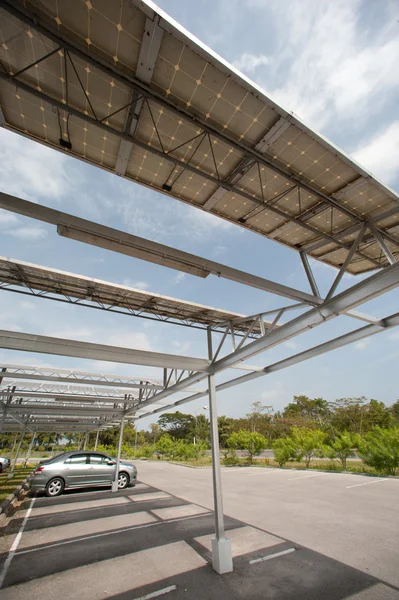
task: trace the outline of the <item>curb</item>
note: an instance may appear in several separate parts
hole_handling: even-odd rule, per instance
[[[28,475],[17,487],[11,494],[0,503],[0,518],[7,516],[9,511],[14,505],[15,501],[19,500],[28,492],[29,488],[28,483],[32,476],[33,475]]]

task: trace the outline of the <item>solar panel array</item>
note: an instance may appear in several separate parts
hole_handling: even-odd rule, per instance
[[[0,257],[0,287],[4,289],[12,289],[42,296],[47,294],[54,298],[64,298],[68,301],[82,301],[90,306],[96,305],[108,310],[122,309],[131,314],[139,316],[153,316],[159,319],[206,327],[216,327],[220,324],[244,318],[244,315],[191,302],[180,300],[130,287],[94,279],[20,261]],[[254,324],[249,321],[241,323],[237,323],[234,328],[236,332],[245,332],[250,329],[252,336],[261,334],[259,323]]]
[[[6,126],[16,131],[137,182],[171,195],[187,203],[296,249],[336,267],[341,266],[364,221],[377,227],[394,256],[399,256],[399,198],[331,145],[273,102],[162,14],[158,15],[143,2],[128,0],[110,2],[87,0],[28,1],[15,3],[12,15],[7,4],[0,12],[0,59],[6,72],[1,74],[0,98]],[[356,274],[387,265],[388,260],[369,229],[349,264],[349,271]]]

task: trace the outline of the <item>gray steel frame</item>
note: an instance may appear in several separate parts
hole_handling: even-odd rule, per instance
[[[70,356],[90,357],[94,359],[162,367],[164,377],[162,386],[139,386],[138,398],[132,404],[125,396],[106,410],[106,402],[96,407],[87,404],[87,398],[76,397],[77,405],[63,397],[64,405],[43,404],[43,393],[38,400],[18,392],[15,385],[4,393],[2,430],[58,430],[95,431],[120,423],[122,433],[124,421],[130,418],[143,418],[208,394],[210,403],[216,531],[216,544],[213,548],[215,569],[219,572],[232,569],[228,563],[231,552],[225,544],[217,427],[216,392],[268,374],[399,325],[399,313],[382,319],[362,315],[353,309],[399,285],[399,264],[386,244],[387,240],[399,248],[399,242],[378,228],[377,222],[386,217],[382,215],[372,222],[366,222],[339,203],[337,197],[345,188],[332,197],[327,196],[274,164],[261,153],[270,141],[267,135],[255,149],[249,148],[195,118],[202,131],[197,140],[214,137],[223,140],[242,153],[244,158],[240,166],[224,181],[207,173],[201,172],[202,176],[218,186],[219,195],[225,189],[237,193],[262,207],[304,227],[316,236],[302,250],[301,258],[313,294],[306,294],[286,288],[282,294],[299,301],[300,305],[281,307],[267,313],[275,315],[272,323],[265,326],[263,313],[245,318],[260,325],[261,337],[250,340],[251,326],[237,344],[233,322],[220,324],[221,339],[214,349],[213,338],[217,333],[207,329],[208,359],[198,359],[69,341],[61,340],[11,332],[0,332],[0,347]],[[117,79],[132,90],[130,112],[135,114],[122,132],[108,126],[94,114],[87,115],[44,94],[19,79],[20,74],[0,73],[0,79],[14,82],[29,93],[59,108],[117,136],[125,145],[133,144],[166,159],[179,168],[197,173],[197,169],[173,156],[174,149],[168,152],[150,147],[135,137],[132,124],[139,106],[145,103],[151,112],[151,103],[155,103],[191,122],[194,116],[156,93],[138,79],[131,79],[82,49],[73,46],[21,7],[17,8],[6,0],[0,0],[0,5],[63,48],[73,69],[73,56],[79,57]],[[243,361],[342,314],[366,321],[368,325],[259,370],[249,367],[249,373],[216,386],[215,377],[220,371],[235,367]],[[242,173],[254,165],[263,165],[292,182],[294,188],[306,190],[319,198],[321,204],[292,218],[266,199],[258,200],[235,187]],[[321,298],[305,252],[330,242],[346,249],[350,255],[343,265],[326,298]],[[334,237],[324,234],[307,223],[308,215],[334,207],[352,217],[354,224],[348,229],[358,234],[355,243],[349,246],[339,239],[346,233],[340,232]],[[335,292],[354,254],[371,261],[378,267],[391,263],[381,271],[340,293]],[[364,255],[358,248],[367,227],[385,255],[384,263]],[[199,391],[171,404],[161,401],[204,379],[208,379],[208,389]],[[282,320],[291,309],[303,309],[305,304],[307,311],[282,324]],[[252,286],[248,273],[230,278]],[[231,340],[232,350],[220,358],[226,340]],[[267,291],[277,293],[278,285],[267,281]],[[278,120],[272,135],[278,135],[284,124]],[[227,562],[221,567],[223,548],[227,549]],[[143,412],[151,404],[159,407],[151,413]],[[172,251],[172,268],[176,268],[176,250]],[[167,180],[164,191],[170,190],[174,183]],[[72,237],[64,227],[60,233]],[[118,454],[119,461],[122,435],[120,435]],[[46,374],[31,373],[42,378]],[[213,203],[208,201],[208,210]]]

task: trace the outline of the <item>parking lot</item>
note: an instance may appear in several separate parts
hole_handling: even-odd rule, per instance
[[[27,498],[3,530],[0,576],[4,579],[1,599],[33,600],[49,596],[92,599],[148,599],[163,596],[172,600],[184,598],[234,599],[267,598],[279,600],[298,599],[317,600],[322,599],[391,600],[399,598],[399,575],[397,569],[399,526],[397,501],[399,480],[354,475],[257,468],[223,468],[224,510],[227,535],[232,541],[235,571],[219,577],[210,566],[210,542],[213,532],[211,469],[194,469],[162,462],[137,461],[140,484],[112,495],[109,490],[71,491],[58,498]]]

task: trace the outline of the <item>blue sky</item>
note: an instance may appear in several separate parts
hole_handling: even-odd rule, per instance
[[[210,47],[265,89],[272,99],[301,116],[308,125],[321,132],[395,190],[399,191],[399,119],[397,109],[399,97],[399,71],[395,65],[399,51],[399,14],[397,1],[295,0],[276,1],[248,0],[204,0],[194,3],[177,0],[158,1],[159,6]],[[307,291],[308,287],[297,253],[174,200],[80,162],[1,129],[0,134],[0,178],[3,191],[225,263]],[[282,299],[213,277],[204,280],[59,237],[54,227],[0,211],[2,255],[248,314],[280,306]],[[341,397],[360,396],[374,397],[390,404],[399,397],[396,370],[399,358],[399,331],[392,331],[219,394],[219,414],[244,415],[253,401],[259,400],[280,410],[296,394],[321,396],[331,401]],[[2,292],[0,296],[0,328],[180,354],[205,356],[206,338],[201,332]],[[117,373],[159,375],[150,369],[32,354],[0,351],[0,361],[20,364],[47,365]],[[252,360],[250,364],[268,364],[361,325],[343,316]],[[361,309],[379,317],[399,311],[399,294],[397,290]],[[313,265],[321,291],[326,291],[336,272],[317,262]],[[198,411],[205,402],[201,401],[187,405],[183,410]],[[342,283],[342,289],[357,280],[347,276]]]

